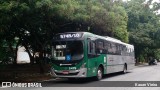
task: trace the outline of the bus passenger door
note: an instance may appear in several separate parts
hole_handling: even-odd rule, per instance
[[[87,49],[88,53],[88,76],[90,77],[91,76],[95,76],[96,74],[96,70],[97,64],[96,59],[95,46],[95,41],[90,39],[88,39],[88,46],[87,44],[88,48],[88,51]]]

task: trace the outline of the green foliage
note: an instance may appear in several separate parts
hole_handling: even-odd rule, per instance
[[[123,7],[119,6],[117,7],[117,5],[113,6],[116,7],[118,8],[115,8],[114,7],[115,17],[114,16],[115,20],[117,23],[115,30],[115,36],[119,38],[117,39],[119,39],[125,42],[128,42],[128,36],[127,27],[128,17],[126,12]]]
[[[106,35],[109,36],[114,37],[121,40],[125,42],[129,42],[135,45],[136,53],[136,57],[141,59],[145,58],[149,56],[159,57],[156,51],[159,47],[160,41],[160,30],[159,15],[155,14],[155,10],[158,10],[160,5],[157,3],[153,3],[153,8],[148,8],[151,4],[152,0],[150,0],[146,3],[143,3],[147,0],[132,0],[125,3],[120,0],[115,0],[114,2],[110,0],[51,0],[28,0],[30,1],[22,0],[18,1],[12,0],[0,0],[0,28],[1,32],[0,33],[1,39],[0,41],[5,40],[8,46],[15,46],[19,44],[24,45],[28,49],[28,53],[32,52],[30,50],[34,51],[32,53],[37,52],[46,53],[46,46],[51,44],[52,38],[54,34],[62,32],[77,31],[87,31],[104,36]],[[1,46],[1,53],[5,53],[2,49],[2,43]],[[15,38],[16,36],[18,39],[15,43]],[[10,52],[14,52],[10,49],[9,50]]]
[[[105,36],[105,35],[117,38],[125,42],[129,42],[135,45],[136,53],[136,57],[142,59],[147,57],[153,53],[155,49],[159,48],[160,40],[160,27],[159,29],[160,24],[159,21],[160,19],[158,15],[153,12],[158,9],[160,5],[157,3],[153,3],[153,8],[149,8],[152,0],[150,0],[146,3],[143,3],[147,0],[132,0],[125,3],[120,0],[115,0],[114,2],[110,0],[28,0],[30,1],[24,0],[18,0],[20,1],[12,0],[0,0],[0,35],[4,37],[0,41],[5,40],[9,46],[13,46],[15,44],[18,46],[18,44],[24,45],[27,49],[27,53],[32,53],[36,52],[40,52],[43,58],[43,54],[46,53],[46,46],[51,44],[52,39],[54,34],[63,32],[76,31],[86,31]],[[15,36],[19,39],[15,42]],[[158,57],[158,53],[157,55],[151,55]],[[2,33],[3,30],[3,36]]]
[[[160,60],[160,49],[156,49],[156,51],[154,48],[154,55],[155,59]]]
[[[160,34],[158,34],[159,30],[159,26],[160,24],[159,20],[160,20],[159,16],[155,13],[155,9],[154,9],[156,6],[157,8],[157,3],[152,5],[154,8],[149,8],[151,7],[149,6],[153,4],[151,2],[154,0],[150,0],[146,2],[145,0],[132,0],[127,2],[125,7],[128,14],[128,28],[127,26],[129,33],[129,37],[130,43],[133,43],[135,45],[136,49],[136,57],[139,58],[143,59],[142,56],[146,58],[151,56],[153,57],[155,56],[154,50],[155,51],[159,48],[158,39],[158,38]],[[154,53],[154,54],[150,54],[153,53]]]
[[[145,62],[145,59],[143,55],[139,55],[141,56],[139,58],[140,62]]]

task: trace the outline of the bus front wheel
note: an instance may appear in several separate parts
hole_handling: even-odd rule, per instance
[[[103,75],[102,68],[100,66],[97,71],[97,74],[96,78],[97,80],[101,80]]]

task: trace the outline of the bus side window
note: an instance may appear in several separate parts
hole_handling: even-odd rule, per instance
[[[118,53],[117,49],[118,50],[116,43],[108,42],[108,53],[111,54],[117,54]]]
[[[126,57],[128,52],[127,51],[127,47],[124,47],[124,50]]]
[[[120,45],[120,54],[121,56],[123,51],[122,48],[124,46]]]
[[[118,44],[116,44],[116,54],[119,55],[121,54],[120,47],[120,45]]]
[[[108,42],[108,53],[111,54],[112,54],[112,46],[110,42]]]
[[[109,43],[108,42],[104,42],[104,53],[107,54],[108,53],[108,49]]]
[[[103,53],[104,45],[103,47],[103,42],[102,41],[98,41],[96,47],[96,53],[99,54]]]
[[[122,55],[126,55],[125,46],[123,44],[121,48],[123,49],[121,49],[122,53]]]
[[[88,54],[95,54],[95,42],[90,40],[88,40]]]

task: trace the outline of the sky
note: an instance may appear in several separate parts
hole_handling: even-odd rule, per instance
[[[153,0],[152,4],[153,3],[156,2],[160,3],[160,0]],[[160,10],[158,10],[157,14],[160,14]],[[152,8],[152,5],[149,7]],[[128,0],[129,2],[131,0]],[[125,0],[122,1],[127,1]],[[145,0],[148,1],[150,0]]]
[[[152,4],[153,3],[156,2],[160,3],[160,0],[153,0]],[[160,14],[160,10],[159,11],[158,9],[157,14]],[[151,4],[150,8],[154,7],[152,6]]]
[[[160,2],[160,0],[152,0],[155,2]]]

